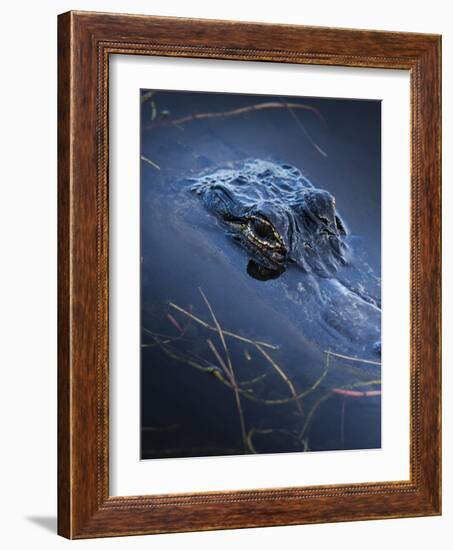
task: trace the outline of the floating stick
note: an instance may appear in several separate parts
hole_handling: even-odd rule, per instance
[[[237,334],[231,332],[226,330],[222,330],[224,335],[250,344],[254,345],[258,344],[269,349],[278,350],[278,346],[275,346],[265,342],[257,341],[252,340]],[[216,327],[212,326],[190,312],[177,305],[170,301],[169,305],[173,308],[189,317],[201,325],[210,330],[217,332]]]
[[[150,159],[146,157],[143,155],[141,155],[141,160],[142,160],[147,163],[153,167],[158,170],[161,170],[160,166],[158,165]]]
[[[241,433],[244,449],[247,450],[247,444],[245,424],[244,416],[239,395],[239,389],[235,377],[232,363],[223,333],[222,329],[207,298],[200,287],[199,291],[208,308],[214,323],[220,339],[224,349],[227,361],[227,368],[224,364],[226,371],[229,372],[231,383],[233,387],[237,407],[240,421]],[[212,344],[212,349],[215,350],[215,348]]]
[[[157,122],[146,127],[145,130],[152,128],[168,126],[173,125],[180,126],[188,122],[215,118],[225,118],[237,116],[250,112],[273,109],[280,109],[284,108],[299,109],[309,111],[313,113],[325,124],[325,119],[317,109],[311,106],[299,103],[285,102],[262,102],[264,103],[255,104],[227,111],[211,112],[197,113],[176,119],[169,119]]]
[[[381,365],[381,362],[374,361],[350,356],[340,354],[329,351],[325,351],[325,353],[336,357],[345,359],[356,362],[364,363],[366,364]]]
[[[312,112],[314,115],[326,125],[325,119],[317,109],[311,106],[299,103],[286,102],[282,101],[280,102],[265,102],[247,106],[227,111],[198,113],[186,116],[176,119],[169,119],[155,122],[143,129],[147,130],[152,129],[157,127],[174,126],[183,130],[182,125],[189,122],[197,120],[203,120],[217,118],[226,118],[238,116],[249,112],[273,109],[279,109],[286,108],[290,113],[303,133],[310,143],[322,156],[327,157],[327,155],[314,141],[302,123],[296,116],[293,110],[298,109]]]
[[[339,388],[333,388],[332,391],[333,393],[351,397],[371,397],[378,396],[382,395],[380,390],[365,391],[358,391]]]
[[[281,368],[263,348],[258,344],[256,344],[256,347],[260,353],[264,356],[281,378],[282,378],[289,388],[292,395],[295,398],[297,398],[297,394],[294,386],[292,382]],[[296,405],[301,415],[303,412],[302,406],[300,400],[296,399]]]

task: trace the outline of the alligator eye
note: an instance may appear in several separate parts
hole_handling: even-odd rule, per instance
[[[329,225],[329,221],[326,217],[320,216],[318,217],[320,221],[324,223],[325,225]]]
[[[268,240],[275,239],[275,236],[272,227],[269,223],[262,220],[258,218],[252,218],[251,222],[251,226],[253,230],[257,237]]]

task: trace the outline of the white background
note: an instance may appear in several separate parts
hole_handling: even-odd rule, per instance
[[[445,153],[452,149],[453,118],[451,108],[453,62],[453,25],[448,2],[399,2],[382,0],[378,3],[343,1],[296,2],[288,0],[266,3],[241,0],[215,3],[200,0],[124,1],[44,1],[38,2],[16,2],[2,5],[2,73],[0,111],[1,150],[0,177],[2,194],[0,202],[1,268],[0,302],[1,320],[1,366],[4,379],[0,387],[1,451],[0,490],[1,545],[8,549],[29,547],[50,549],[73,545],[85,548],[99,547],[132,548],[220,548],[260,546],[264,548],[295,547],[366,549],[407,546],[415,550],[431,547],[446,549],[452,547],[447,535],[453,524],[453,474],[450,466],[453,456],[451,449],[453,401],[445,398],[453,388],[449,364],[452,359],[451,339],[444,338],[444,517],[290,527],[73,542],[55,536],[56,494],[56,14],[69,9],[81,9],[334,26],[443,33],[444,76],[444,182],[452,181],[452,163]],[[445,214],[444,241],[445,283],[453,278],[450,235],[453,223]],[[444,324],[451,327],[451,285],[444,284]],[[444,185],[444,213],[452,201],[452,187]]]

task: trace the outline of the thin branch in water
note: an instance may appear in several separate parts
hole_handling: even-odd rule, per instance
[[[142,426],[141,430],[144,432],[163,432],[176,430],[182,427],[178,424],[171,424],[173,425],[165,426]]]
[[[363,391],[351,390],[340,388],[333,388],[332,391],[333,393],[345,396],[352,397],[371,397],[380,396],[382,392],[379,390]]]
[[[265,358],[287,385],[290,390],[292,396],[295,398],[297,397],[297,393],[294,386],[292,382],[281,368],[263,348],[258,344],[255,346],[258,350]],[[296,405],[301,415],[303,412],[302,405],[300,399],[296,399]]]
[[[325,124],[325,120],[321,113],[314,107],[302,103],[282,102],[264,102],[226,111],[197,113],[178,118],[179,119],[170,119],[157,122],[149,126],[145,127],[145,130],[152,128],[174,125],[182,125],[188,122],[215,118],[225,118],[237,116],[250,112],[272,109],[280,109],[289,107],[293,109],[298,109],[312,112],[320,120]]]
[[[262,434],[269,434],[273,433],[273,429],[261,429],[253,428],[248,432],[247,437],[247,445],[250,452],[254,454],[258,454],[253,444],[253,435],[257,433]]]
[[[158,170],[161,170],[160,166],[158,165],[150,159],[146,157],[143,155],[141,155],[141,160],[147,163],[153,167]]]
[[[252,428],[247,434],[247,443],[250,453],[256,454],[257,452],[253,442],[254,435],[267,435],[280,434],[284,435],[288,437],[292,440],[303,446],[303,450],[306,451],[307,447],[306,442],[301,440],[298,436],[285,429],[273,428]]]
[[[197,120],[203,120],[217,118],[226,118],[238,116],[250,112],[272,109],[280,109],[284,108],[288,109],[305,136],[313,147],[323,156],[327,158],[327,154],[316,144],[300,121],[295,115],[294,110],[305,110],[311,112],[326,125],[325,120],[319,110],[314,107],[302,103],[286,102],[282,101],[280,102],[265,102],[251,105],[227,111],[198,113],[186,116],[176,119],[156,122],[144,128],[146,130],[153,128],[173,125],[182,129],[182,125],[189,122]]]
[[[180,333],[183,333],[184,331],[184,330],[179,324],[173,316],[169,313],[168,312],[167,317],[171,323],[175,326]]]
[[[190,325],[190,320],[187,324],[180,332],[177,336],[172,336],[164,334],[153,332],[143,326],[143,331],[150,336],[154,338],[155,337],[163,338],[162,343],[168,344],[177,341],[188,341],[184,336],[187,330]],[[155,347],[155,344],[142,344],[141,347],[146,348]]]
[[[198,289],[204,301],[207,306],[212,318],[223,347],[225,352],[226,358],[227,358],[228,368],[231,375],[233,370],[230,356],[221,327],[208,300],[201,288]]]
[[[144,103],[152,97],[156,93],[153,91],[149,91],[144,93],[141,95],[141,101],[142,105]]]
[[[325,353],[329,354],[335,357],[346,359],[351,361],[363,363],[367,364],[371,364],[380,366],[381,362],[374,361],[372,360],[362,359],[357,357],[349,356],[337,353],[330,351],[325,351]]]
[[[260,375],[253,378],[249,380],[245,380],[238,383],[239,386],[247,386],[252,385],[266,378],[267,374],[268,373],[264,373]]]
[[[229,380],[232,382],[231,377],[229,370],[224,361],[220,355],[213,342],[209,339],[208,338],[207,342],[214,355],[222,368]]]
[[[325,369],[318,379],[316,379],[312,386],[300,393],[294,396],[289,398],[260,400],[251,396],[247,396],[249,399],[269,405],[285,405],[295,401],[300,400],[306,397],[310,394],[314,392],[322,382],[327,375],[330,365],[329,356],[327,356]]]
[[[360,381],[353,384],[346,385],[342,386],[342,389],[351,389],[360,387],[364,386],[375,385],[381,385],[381,379],[373,379],[375,380]]]
[[[212,365],[208,365],[204,366],[199,358],[194,358],[186,357],[172,350],[168,344],[178,340],[178,336],[171,340],[162,340],[150,331],[146,329],[148,334],[152,337],[155,343],[149,346],[160,347],[165,354],[176,361],[185,364],[215,377],[223,384],[230,389],[235,390],[228,375],[226,380],[222,373],[224,370]],[[276,404],[256,397],[247,390],[240,387],[241,384],[248,385],[263,378],[267,375],[265,374],[255,378],[255,379],[238,384],[236,384],[237,390],[244,397],[255,402],[267,405],[271,405]]]
[[[200,363],[189,358],[180,355],[169,348],[170,347],[158,339],[160,338],[153,336],[155,341],[166,355],[173,359],[177,361],[188,365],[200,371],[210,374],[214,376],[220,381],[228,387],[231,388],[231,384],[224,378],[219,369],[215,367],[211,366],[204,366]]]
[[[226,330],[222,330],[224,335],[238,340],[244,342],[251,344],[255,346],[258,344],[269,349],[278,350],[278,346],[275,346],[265,342],[257,341],[253,340],[231,332]],[[190,312],[177,305],[170,301],[169,305],[173,308],[180,312],[189,317],[196,322],[206,328],[215,332],[217,332],[216,327],[209,324],[204,321]]]
[[[360,386],[380,384],[380,380],[372,380],[367,382],[361,382],[340,388],[333,388],[318,399],[312,407],[307,417],[303,428],[300,434],[300,438],[302,439],[306,433],[314,414],[322,403],[336,395],[355,397],[368,397],[381,395],[381,390],[375,390],[364,392],[356,392],[348,388]],[[328,359],[330,355],[336,355],[331,352],[325,352]]]
[[[310,410],[303,427],[299,435],[299,439],[303,439],[311,422],[314,415],[316,411],[322,403],[331,398],[334,395],[330,392],[327,392],[327,393],[317,400]]]
[[[222,329],[207,298],[200,287],[199,291],[208,308],[222,344],[225,354],[227,360],[227,364],[231,382],[233,386],[240,422],[242,440],[245,452],[247,449],[247,445],[245,423],[243,410],[241,404],[238,386],[236,382],[233,366],[227,345],[223,333]],[[215,349],[213,345],[213,350]]]
[[[288,102],[283,104],[287,107],[287,109],[291,116],[294,120],[301,131],[311,144],[322,156],[327,157],[327,153],[315,142],[305,127],[296,115],[293,109]]]

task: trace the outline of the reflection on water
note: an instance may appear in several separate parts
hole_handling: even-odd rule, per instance
[[[380,419],[381,415],[379,347],[380,321],[380,102],[291,98],[291,103],[307,105],[310,109],[288,109],[289,99],[237,95],[142,91],[142,158],[141,204],[142,306],[142,458],[373,448],[380,447]],[[212,194],[208,202],[193,192],[194,183],[212,175],[214,187],[219,183],[218,169],[243,171],[247,159],[261,159],[273,166],[296,167],[318,189],[335,198],[335,207],[322,202],[332,215],[338,210],[338,221],[326,222],[327,213],[312,206],[308,212],[317,212],[315,226],[307,234],[300,225],[289,233],[275,206],[263,210],[267,201],[260,200],[261,210],[245,218],[236,196],[227,210]],[[319,250],[321,241],[310,241],[308,235],[319,235],[333,243],[332,258],[340,258],[329,232],[335,229],[348,250],[347,265],[339,265],[334,278],[321,272],[312,250]],[[296,239],[284,240],[291,234],[301,235],[305,263],[288,258]],[[230,113],[242,109],[242,115],[193,118],[194,113]],[[250,105],[279,102],[282,107],[247,110]],[[295,191],[294,180],[284,183],[280,177],[274,180],[289,186],[288,193]],[[250,200],[258,186],[241,189]],[[340,234],[340,226],[348,227],[348,236]]]

